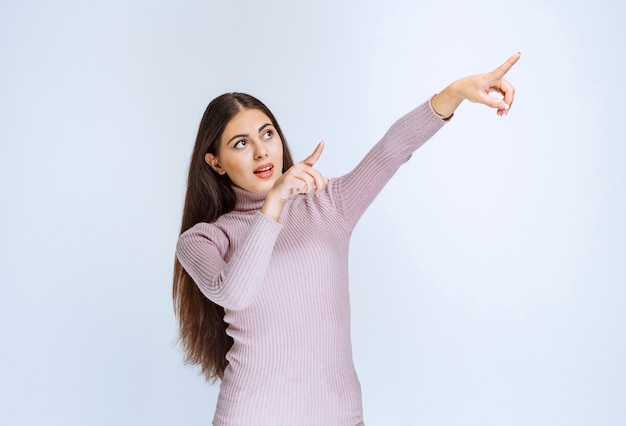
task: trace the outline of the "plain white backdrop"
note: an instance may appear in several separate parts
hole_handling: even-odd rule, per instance
[[[626,425],[626,152],[624,66],[626,7],[617,1],[573,2],[550,0],[503,1],[313,1],[56,1],[0,2],[0,415],[3,425],[210,425],[218,388],[203,381],[195,368],[182,365],[171,299],[171,282],[174,248],[179,229],[188,161],[199,121],[209,100],[226,91],[246,91],[262,99],[277,115],[297,160],[307,156],[321,137],[328,143],[318,167],[331,177],[348,172],[397,118],[457,78],[491,70],[519,49],[523,57],[508,76],[518,93],[509,117],[501,118],[485,107],[464,103],[448,125],[412,157],[367,212],[354,233],[351,255],[351,285],[354,357],[363,388],[365,418],[367,425]]]

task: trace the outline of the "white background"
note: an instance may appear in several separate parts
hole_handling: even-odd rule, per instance
[[[452,121],[413,157],[386,188],[357,226],[350,255],[354,358],[362,383],[367,425],[626,425],[626,176],[624,60],[626,8],[622,2],[516,1],[316,1],[305,4],[285,1],[2,1],[0,12],[0,423],[7,425],[208,425],[212,417],[218,388],[203,381],[195,368],[182,365],[171,301],[172,263],[180,222],[188,162],[200,118],[209,100],[226,91],[246,91],[262,99],[277,115],[297,160],[307,155],[323,137],[328,145],[318,167],[331,177],[348,172],[398,117],[459,77],[492,69],[518,50],[523,57],[508,76],[518,93],[508,118],[475,104],[463,104]]]

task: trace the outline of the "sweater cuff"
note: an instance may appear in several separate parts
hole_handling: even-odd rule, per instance
[[[431,103],[432,99],[438,94],[433,94],[428,101],[428,105],[432,113],[441,120],[445,122],[449,121],[454,115],[454,113],[447,117],[445,117],[434,110]]]

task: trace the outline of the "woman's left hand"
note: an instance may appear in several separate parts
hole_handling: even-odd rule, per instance
[[[447,118],[451,116],[462,101],[466,99],[472,102],[479,103],[497,109],[497,114],[500,116],[507,114],[513,102],[515,90],[511,84],[503,78],[506,74],[520,58],[521,53],[518,52],[493,71],[489,73],[475,75],[463,78],[454,82],[432,98],[431,103],[432,108],[440,115]],[[496,92],[502,95],[502,99],[495,98],[489,95],[492,92]]]

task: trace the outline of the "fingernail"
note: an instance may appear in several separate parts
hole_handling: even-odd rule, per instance
[[[509,109],[509,105],[503,102],[501,102],[498,106],[499,109],[507,110]]]

